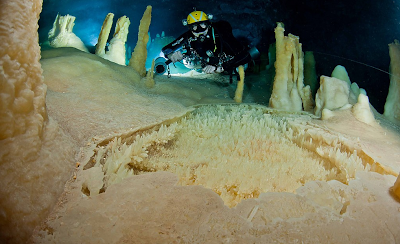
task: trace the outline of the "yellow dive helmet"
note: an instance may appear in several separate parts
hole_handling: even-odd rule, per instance
[[[193,24],[193,23],[205,21],[212,19],[213,16],[212,15],[208,15],[202,11],[192,11],[187,17],[187,19],[182,20],[182,22],[184,26]]]

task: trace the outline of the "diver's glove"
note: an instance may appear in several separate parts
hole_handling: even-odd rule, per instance
[[[208,65],[204,67],[203,70],[204,72],[208,74],[217,73],[221,73],[225,70],[221,67],[218,67],[210,65]]]
[[[215,72],[217,73],[221,73],[224,72],[224,68],[222,66],[218,66],[220,67],[217,67]]]
[[[183,55],[181,51],[177,51],[173,53],[169,55],[168,54],[168,59],[169,59],[174,63],[179,61],[183,59]]]

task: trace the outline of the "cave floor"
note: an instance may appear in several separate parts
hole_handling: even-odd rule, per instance
[[[258,198],[250,198],[242,201],[233,208],[227,207],[217,193],[202,186],[179,186],[177,175],[170,172],[155,172],[127,177],[119,183],[111,185],[103,192],[89,196],[82,191],[100,171],[91,170],[85,165],[93,165],[93,156],[100,145],[105,145],[116,137],[127,138],[164,123],[177,121],[203,104],[233,104],[234,84],[229,84],[225,78],[201,77],[155,77],[155,88],[148,89],[142,86],[137,76],[126,68],[113,64],[94,55],[71,51],[64,53],[60,50],[55,50],[43,55],[42,64],[45,82],[48,87],[47,98],[48,114],[82,147],[76,159],[80,164],[66,185],[65,190],[53,212],[42,226],[37,229],[31,240],[35,243],[182,243],[263,243],[274,241],[281,243],[358,243],[400,243],[400,233],[396,230],[400,223],[400,203],[390,195],[389,189],[393,184],[400,169],[400,138],[395,126],[379,118],[382,126],[372,127],[356,120],[349,111],[341,111],[328,121],[322,121],[307,113],[292,113],[270,110],[268,111],[293,118],[290,122],[300,129],[317,131],[316,135],[327,134],[346,142],[349,148],[355,148],[365,156],[363,160],[379,163],[381,172],[360,171],[346,184],[334,180],[326,182],[320,181],[307,182],[293,193],[283,192],[262,192]],[[244,102],[249,104],[262,103],[270,96],[264,94],[268,89],[260,88],[263,83],[250,76],[249,86],[245,87]]]

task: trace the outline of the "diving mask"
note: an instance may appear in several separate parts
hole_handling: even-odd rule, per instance
[[[193,33],[193,34],[197,36],[203,34],[204,36],[207,32],[208,30],[208,26],[209,27],[207,23],[203,22],[199,23],[197,23],[190,25],[190,29]]]

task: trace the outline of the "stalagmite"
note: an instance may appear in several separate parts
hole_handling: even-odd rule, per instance
[[[320,117],[323,109],[335,110],[341,108],[349,103],[349,86],[347,82],[338,79],[333,77],[321,76],[320,87],[317,92],[315,101],[316,103],[314,114]]]
[[[151,68],[150,69],[147,73],[146,77],[142,79],[146,80],[144,82],[146,87],[151,88],[153,88],[155,85],[154,76],[154,72],[155,60],[153,59]]]
[[[112,13],[108,13],[104,21],[98,38],[98,42],[96,45],[96,47],[95,54],[101,56],[105,54],[105,49],[109,35],[112,26],[114,14]]]
[[[115,31],[113,37],[110,42],[108,47],[108,51],[103,50],[105,45],[104,40],[107,40],[109,32],[105,31],[106,32],[100,34],[99,38],[99,42],[103,43],[99,45],[99,50],[96,49],[96,54],[106,59],[118,64],[122,65],[126,65],[126,51],[125,44],[127,40],[127,36],[129,31],[130,20],[126,16],[122,16],[117,22],[115,27]],[[105,24],[102,26],[107,25],[104,29],[108,29],[108,25],[111,27],[112,22],[112,18],[110,14],[106,16]],[[103,32],[103,27],[101,31]],[[101,50],[101,45],[103,47]],[[111,19],[111,24],[110,22]]]
[[[284,36],[284,29],[282,23],[279,23],[275,29],[276,47],[276,59],[275,66],[276,74],[275,76],[272,94],[269,101],[269,106],[274,108],[291,111],[302,111],[304,106],[308,110],[312,103],[311,92],[305,92],[303,83],[304,75],[304,59],[302,50],[302,46],[299,42],[299,37],[289,34],[288,36]]]
[[[389,44],[390,64],[390,83],[388,95],[386,101],[384,108],[384,115],[388,118],[395,121],[400,121],[400,44],[398,40],[395,40],[394,43]]]
[[[53,24],[53,28],[49,31],[48,36],[50,46],[57,48],[60,47],[73,47],[85,52],[88,52],[88,50],[80,38],[73,33],[73,28],[75,24],[75,17],[70,15],[62,16],[58,14]]]
[[[313,52],[311,51],[306,51],[304,57],[304,85],[309,85],[311,90],[312,94],[315,94],[318,88],[318,77],[316,73],[316,64]]]
[[[42,0],[17,0],[13,1],[0,1],[0,42],[2,46],[0,53],[0,151],[0,243],[26,243],[34,228],[47,217],[63,190],[64,185],[70,174],[70,168],[75,153],[70,141],[66,138],[55,121],[48,117],[45,101],[46,95],[46,86],[43,81],[43,75],[40,60],[40,48],[38,42],[38,20],[42,5]]]
[[[235,96],[234,98],[235,102],[240,103],[242,102],[243,93],[244,83],[245,71],[244,73],[244,68],[242,65],[238,67],[239,71],[240,80],[238,82],[237,87],[235,92]]]
[[[143,77],[146,75],[146,71],[145,64],[147,56],[147,45],[149,38],[148,32],[151,21],[151,14],[152,8],[151,6],[147,6],[146,10],[140,22],[139,28],[138,39],[137,43],[132,54],[132,56],[130,60],[129,65],[130,66],[135,70]]]

